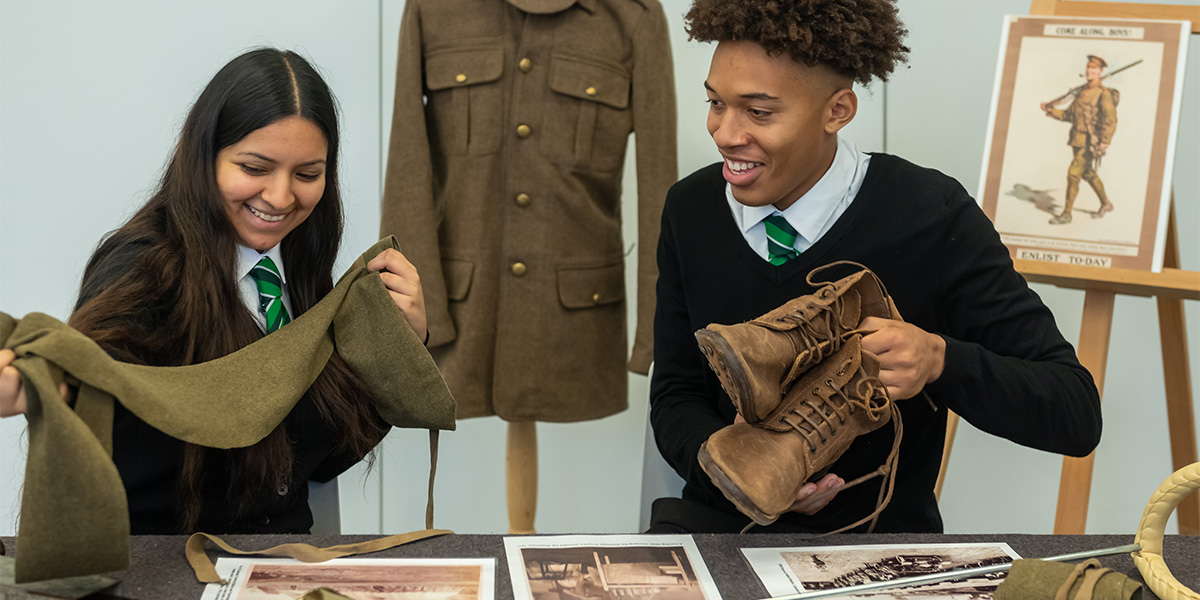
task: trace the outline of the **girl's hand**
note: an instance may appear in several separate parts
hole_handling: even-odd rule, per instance
[[[396,305],[419,338],[424,342],[427,338],[427,328],[426,311],[420,279],[415,266],[400,252],[394,249],[386,249],[366,264],[370,271],[380,272],[381,278]]]
[[[0,351],[0,418],[13,416],[27,413],[27,398],[19,373],[15,367],[11,366],[16,357],[12,350],[5,349]],[[64,383],[60,385],[60,392],[64,400],[67,400],[69,392],[67,385]]]

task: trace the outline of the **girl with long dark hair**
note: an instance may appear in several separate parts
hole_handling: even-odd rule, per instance
[[[105,238],[87,263],[76,307],[68,322],[120,361],[157,366],[191,365],[227,355],[280,328],[314,305],[333,288],[332,269],[340,244],[343,217],[337,177],[339,140],[336,103],[326,83],[309,63],[291,51],[258,49],[233,59],[215,75],[192,107],[157,191],[126,223]],[[175,534],[200,530],[215,533],[303,533],[311,527],[307,481],[329,481],[367,455],[388,431],[359,378],[336,353],[282,424],[260,442],[247,448],[220,450],[186,444],[151,427],[117,403],[113,427],[113,458],[126,488],[133,534]],[[389,249],[368,262],[368,268],[378,272],[409,325],[422,340],[427,335],[424,302],[417,272],[401,253]],[[25,401],[11,351],[0,351],[0,417],[24,412]]]

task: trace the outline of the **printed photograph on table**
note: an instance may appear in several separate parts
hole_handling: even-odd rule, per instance
[[[1014,258],[1074,265],[1160,271],[1162,264],[1189,26],[1188,22],[1085,18],[1007,16],[1004,23],[978,198]]]
[[[839,588],[956,570],[1008,563],[1019,557],[1006,543],[965,543],[957,544],[878,545],[781,548],[742,548],[744,556],[770,596],[781,596]],[[970,578],[837,597],[877,600],[989,600],[1004,577],[1004,572]]]
[[[324,588],[352,600],[493,600],[495,585],[495,559],[420,559],[416,558],[336,559],[318,563],[306,563],[290,559],[242,559],[221,557],[216,564],[217,573],[227,580],[225,584],[209,584],[200,600],[272,600],[299,599],[317,588]]]
[[[720,595],[691,537],[684,535],[624,536],[601,535],[591,536],[508,537],[504,539],[515,600],[569,600],[634,598],[684,600],[718,600]]]

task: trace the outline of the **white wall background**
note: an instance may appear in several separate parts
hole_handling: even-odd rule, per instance
[[[270,45],[298,50],[320,66],[340,101],[343,114],[343,181],[348,220],[341,266],[376,239],[401,0],[332,3],[310,0],[174,3],[0,0],[0,310],[18,316],[38,310],[65,319],[72,305],[84,263],[102,235],[120,224],[153,188],[190,103],[219,67],[248,47]],[[901,14],[909,29],[910,67],[902,67],[888,84],[860,92],[860,114],[846,134],[866,150],[891,152],[958,178],[969,191],[977,188],[1002,15],[1028,12],[1029,0],[900,0]],[[1088,532],[1132,533],[1148,496],[1171,470],[1154,303],[1149,299],[1121,297],[1116,304],[1104,407],[1107,428],[1098,452]],[[589,424],[538,424],[541,483],[537,524],[539,532],[631,532],[639,529],[648,381],[630,374],[630,410]],[[1015,446],[964,425],[960,430],[942,503],[948,532],[1051,532],[1060,462],[1056,456]],[[437,493],[437,525],[466,533],[501,533],[507,531],[504,479],[505,423],[493,418],[460,422],[458,432],[443,434]],[[385,442],[373,471],[357,468],[340,478],[343,531],[368,533],[405,531],[422,527],[428,456],[424,432],[394,431]],[[688,0],[664,0],[676,62],[681,175],[718,159],[704,128],[703,80],[713,48],[686,41],[681,22]],[[1200,271],[1200,40],[1192,38],[1175,179],[1184,268]],[[14,534],[23,468],[23,419],[0,421],[0,535]],[[1069,340],[1078,339],[1083,293],[1036,285]],[[1187,303],[1193,395],[1200,398],[1200,309]],[[626,176],[626,214],[634,214],[635,188],[631,164]],[[625,238],[637,239],[631,222]]]

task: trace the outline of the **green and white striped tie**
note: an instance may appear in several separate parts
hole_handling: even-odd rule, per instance
[[[778,266],[799,255],[794,246],[797,236],[797,232],[782,215],[770,215],[764,219],[764,223],[768,241],[769,262],[773,265]]]
[[[270,257],[264,257],[250,270],[250,275],[256,281],[260,304],[260,311],[266,318],[266,333],[271,333],[290,322],[290,317],[282,300],[282,281],[277,267]]]

